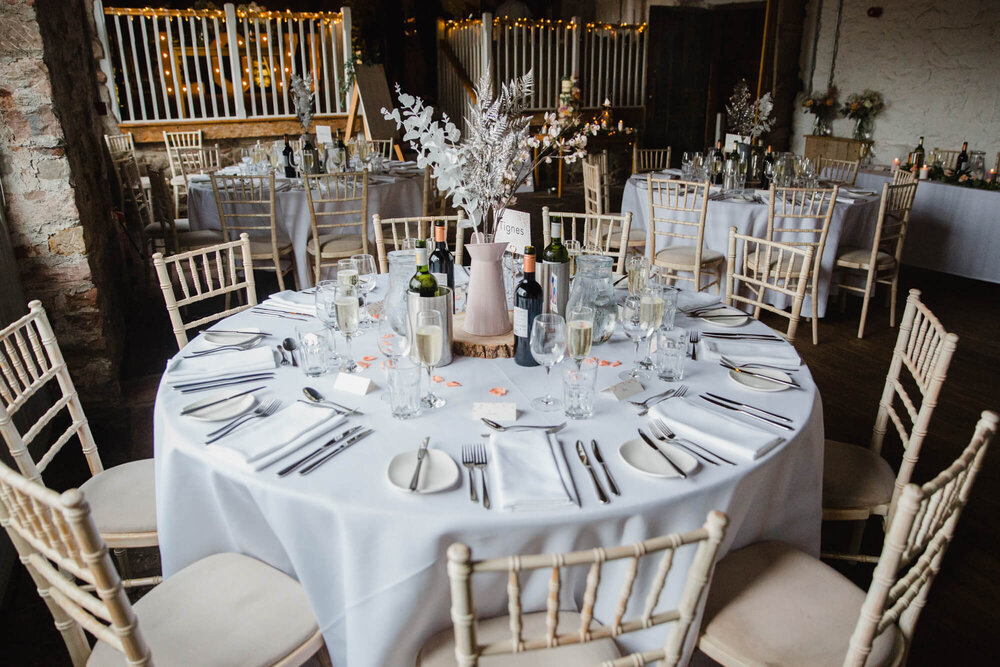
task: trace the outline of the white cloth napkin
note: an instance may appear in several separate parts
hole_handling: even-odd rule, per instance
[[[221,457],[256,471],[264,468],[326,435],[345,421],[346,417],[329,408],[296,402],[266,418],[251,420],[250,425],[238,428],[231,434],[210,445],[210,449],[218,450]]]
[[[679,438],[690,440],[724,456],[738,456],[746,460],[756,460],[784,441],[784,438],[720,413],[724,409],[711,410],[683,398],[666,400],[654,406],[650,411],[654,416],[663,419]]]
[[[272,295],[261,305],[269,306],[277,309],[302,313],[306,313],[315,316],[316,314],[315,297],[313,293],[306,294],[290,290],[286,290]]]
[[[718,362],[723,355],[736,364],[752,363],[756,362],[788,367],[801,366],[801,359],[792,345],[781,342],[757,342],[750,340],[725,340],[708,338],[701,336],[698,343],[698,359]]]
[[[493,433],[490,437],[497,500],[501,508],[514,511],[535,510],[548,510],[578,506],[579,502],[562,448],[554,436],[540,431],[520,431],[516,432]]]
[[[720,303],[720,299],[718,295],[710,294],[706,292],[683,291],[683,290],[678,293],[678,304],[677,306],[679,311],[688,311]]]
[[[170,381],[210,379],[239,372],[250,372],[273,369],[277,366],[273,348],[265,346],[244,351],[222,352],[194,358],[183,358],[180,354],[169,361],[166,372]]]

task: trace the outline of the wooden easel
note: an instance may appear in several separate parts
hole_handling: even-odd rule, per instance
[[[402,162],[404,158],[400,145],[400,139],[394,122],[383,117],[381,111],[382,107],[389,109],[393,106],[383,65],[357,65],[355,71],[355,80],[348,108],[344,135],[345,142],[350,140],[359,110],[366,139],[392,139],[396,157]]]

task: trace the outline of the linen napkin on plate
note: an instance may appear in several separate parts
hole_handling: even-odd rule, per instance
[[[327,434],[345,421],[346,417],[329,408],[295,402],[269,417],[251,421],[249,426],[237,428],[235,432],[210,445],[210,449],[226,450],[219,455],[239,464],[243,464],[257,472]]]
[[[166,373],[170,381],[210,379],[239,372],[250,372],[275,369],[276,361],[273,348],[265,346],[243,351],[221,352],[194,358],[183,358],[180,354],[168,362]]]
[[[663,419],[672,430],[682,439],[689,439],[725,456],[738,456],[746,460],[756,460],[784,441],[782,437],[722,414],[718,411],[705,408],[684,398],[666,400],[654,406],[650,411],[654,416]]]
[[[547,510],[578,506],[579,502],[564,454],[555,436],[539,431],[523,431],[519,432],[494,433],[489,437],[495,471],[494,476],[497,501],[501,508],[514,511],[535,510]]]
[[[698,343],[698,360],[719,361],[723,355],[736,364],[752,363],[756,362],[789,367],[801,365],[801,359],[792,345],[780,342],[757,342],[750,340],[727,340],[706,338],[702,336]]]
[[[290,290],[286,290],[272,295],[262,304],[282,310],[304,313],[315,316],[316,314],[315,297],[313,293],[306,294]]]

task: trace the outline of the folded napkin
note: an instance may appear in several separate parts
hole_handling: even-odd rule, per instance
[[[681,290],[678,294],[678,302],[677,306],[679,311],[688,311],[720,303],[720,299],[718,295],[710,294],[706,292],[698,292]]]
[[[736,364],[752,363],[756,362],[789,367],[801,365],[801,359],[792,345],[780,342],[759,342],[745,339],[733,340],[712,339],[701,336],[698,343],[698,360],[719,361],[723,355]]]
[[[182,358],[180,354],[168,362],[166,373],[170,381],[211,379],[235,373],[241,373],[275,369],[276,361],[273,348],[266,346],[243,351],[221,352],[194,358]]]
[[[707,409],[684,398],[667,400],[655,405],[650,411],[654,416],[664,420],[679,438],[691,440],[725,456],[738,456],[746,460],[756,460],[784,441],[784,438],[720,413],[724,409],[713,410]]]
[[[494,476],[497,500],[501,508],[515,511],[532,510],[547,510],[578,506],[579,503],[564,454],[555,436],[541,431],[522,431],[516,432],[494,433],[489,437],[495,471]]]
[[[269,306],[281,310],[308,314],[314,316],[316,315],[315,297],[314,293],[305,294],[291,290],[286,290],[272,295],[261,305]]]
[[[235,432],[214,443],[208,449],[220,450],[218,455],[235,463],[256,471],[264,468],[328,434],[345,421],[346,417],[329,408],[296,402],[266,418],[251,420],[250,425],[237,428]]]

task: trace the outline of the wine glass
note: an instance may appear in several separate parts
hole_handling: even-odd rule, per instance
[[[650,280],[640,293],[640,309],[644,311],[641,317],[650,319],[654,331],[661,326],[666,303],[663,292],[663,288],[656,280]],[[646,339],[647,347],[646,355],[637,365],[643,370],[650,370],[654,368],[651,352],[652,334]]]
[[[546,387],[550,389],[549,377],[552,367],[565,358],[567,337],[565,320],[561,315],[548,313],[536,316],[532,324],[530,335],[530,350],[535,361],[546,368]],[[545,395],[531,400],[532,407],[542,411],[555,411],[562,408],[562,400],[553,397],[549,390]]]
[[[377,271],[375,259],[371,254],[358,254],[351,257],[355,262],[358,274],[359,282],[364,302],[364,313],[361,325],[361,329],[369,329],[372,325],[373,321],[368,309],[368,296],[376,287],[376,281]]]
[[[306,174],[310,174],[314,173],[314,156],[312,152],[303,150],[302,155],[302,172]]]
[[[404,311],[395,316],[384,310],[378,320],[377,332],[378,336],[377,345],[380,352],[392,363],[409,353],[411,344],[409,333],[409,320]],[[383,392],[382,401],[390,401],[389,392]]]
[[[336,309],[335,305],[337,281],[325,280],[317,284],[314,296],[318,319],[326,325],[330,332],[329,339],[334,343],[330,358],[334,361],[339,361],[341,357],[336,348],[336,338],[334,334],[337,324]]]
[[[635,296],[641,293],[651,276],[651,266],[649,260],[644,256],[638,255],[629,258],[626,266],[628,275],[628,287],[630,295]]]
[[[736,185],[739,193],[742,195],[744,191],[748,173],[749,163],[745,160],[741,159],[737,162],[736,169]]]
[[[428,390],[421,400],[422,407],[430,409],[442,407],[446,404],[445,399],[437,396],[432,392],[433,380],[433,369],[441,359],[443,340],[443,327],[441,314],[436,311],[425,310],[417,313],[415,330],[413,334],[413,342],[410,347],[415,349],[417,358],[427,369]]]
[[[338,259],[337,266],[337,280],[338,284],[346,285],[359,286],[359,274],[357,262],[353,258]]]
[[[592,342],[595,312],[594,308],[587,306],[576,306],[569,310],[567,320],[567,352],[575,361],[579,370],[581,362],[590,354]]]
[[[623,380],[642,380],[648,378],[648,374],[640,369],[639,362],[639,344],[650,336],[658,323],[653,321],[653,308],[648,304],[643,308],[643,296],[627,296],[624,301],[622,307],[622,323],[625,334],[635,343],[633,368],[619,373],[619,378]],[[659,314],[662,319],[662,306]]]
[[[570,257],[570,273],[571,277],[575,275],[576,270],[575,265],[575,261],[576,257],[582,254],[583,250],[580,241],[573,239],[566,239],[563,243]]]
[[[335,299],[334,304],[338,329],[341,335],[346,339],[346,351],[342,356],[343,362],[342,371],[348,373],[357,373],[361,371],[361,367],[353,360],[351,350],[351,339],[357,336],[359,329],[359,287],[355,285],[339,283],[335,286]]]
[[[321,168],[317,170],[317,174],[325,170],[326,161],[328,153],[327,144],[319,143],[317,147],[318,164]]]
[[[276,150],[273,149],[269,151],[268,150],[267,155],[272,171],[277,171],[278,166],[279,162],[279,156]]]

